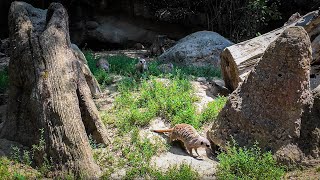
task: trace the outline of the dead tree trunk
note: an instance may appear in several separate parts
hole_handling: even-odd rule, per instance
[[[313,11],[300,18],[294,19],[293,18],[293,22],[289,23],[282,27],[257,37],[225,48],[221,55],[221,65],[222,75],[225,82],[227,88],[233,91],[237,88],[239,82],[243,81],[247,75],[259,61],[261,57],[270,43],[274,41],[284,30],[292,26],[301,26],[305,28],[309,35],[311,39],[311,41],[317,37],[320,33],[320,20],[319,11]],[[314,56],[313,62],[317,61],[316,56]]]
[[[0,137],[15,141],[30,147],[34,144],[38,144],[41,135],[39,129],[43,129],[43,135],[45,142],[45,147],[44,152],[54,165],[54,170],[63,171],[70,171],[78,175],[84,175],[87,177],[95,177],[99,175],[100,169],[94,162],[87,134],[92,134],[95,139],[101,143],[107,143],[107,137],[105,128],[100,118],[96,107],[92,99],[89,86],[86,80],[81,61],[77,59],[71,48],[68,25],[68,16],[66,11],[62,5],[58,3],[52,3],[47,11],[35,8],[28,4],[23,2],[12,2],[9,14],[9,27],[11,46],[11,60],[9,66],[9,97],[7,117],[0,132]],[[35,156],[36,161],[36,165],[41,165],[41,152]]]

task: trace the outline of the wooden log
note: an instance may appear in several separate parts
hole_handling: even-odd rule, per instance
[[[304,16],[285,24],[283,27],[279,28],[267,33],[246,41],[235,44],[224,49],[220,56],[221,56],[221,65],[222,75],[226,85],[226,87],[232,91],[236,89],[239,83],[243,81],[245,78],[259,61],[268,46],[272,42],[286,29],[293,26],[303,26],[308,33],[310,37],[311,41],[317,37],[320,33],[320,20],[319,11],[314,11],[309,13]],[[318,59],[314,59],[313,63]]]

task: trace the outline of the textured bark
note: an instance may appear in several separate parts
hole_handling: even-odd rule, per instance
[[[238,87],[239,82],[242,82],[245,78],[259,61],[269,44],[279,37],[280,34],[286,29],[293,26],[302,26],[307,31],[312,41],[318,35],[320,34],[320,20],[319,11],[313,11],[300,18],[296,19],[282,27],[257,37],[225,48],[221,55],[221,67],[223,78],[226,84],[227,88],[233,91]],[[311,63],[313,63],[320,60],[314,53],[314,57]],[[316,41],[314,44],[316,45]]]
[[[103,143],[107,142],[106,132],[95,105],[92,99],[90,90],[83,72],[83,63],[77,58],[72,50],[69,36],[68,21],[68,16],[66,11],[62,5],[58,3],[52,3],[47,11],[34,8],[29,4],[22,2],[13,2],[10,8],[9,19],[9,26],[11,49],[11,60],[9,64],[9,97],[7,117],[0,132],[0,137],[19,142],[23,145],[31,147],[33,144],[37,144],[41,135],[39,129],[43,129],[43,134],[46,144],[44,152],[36,154],[36,165],[40,165],[42,157],[38,157],[45,153],[53,161],[54,169],[62,171],[71,171],[79,175],[84,175],[88,177],[95,177],[99,175],[100,169],[94,162],[87,134],[92,134],[97,141]]]

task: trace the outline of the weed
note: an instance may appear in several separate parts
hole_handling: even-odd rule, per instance
[[[238,147],[235,142],[234,144],[227,152],[223,152],[219,154],[217,158],[219,159],[220,163],[218,166],[217,175],[218,179],[281,179],[284,174],[284,168],[277,165],[275,160],[270,152],[263,153],[259,147],[257,143],[251,148],[246,148]]]
[[[21,162],[21,158],[20,155],[21,157],[20,148],[16,146],[12,146],[11,149],[12,149],[11,154],[11,159],[15,161],[16,162]]]
[[[220,96],[213,101],[208,103],[207,107],[204,110],[201,115],[200,120],[200,121],[202,124],[207,122],[211,122],[215,119],[216,119],[220,111],[221,111],[225,104],[227,100],[227,98],[223,96]]]
[[[29,165],[29,167],[32,163],[32,158],[29,151],[28,150],[24,150],[23,152],[22,161],[23,163]]]

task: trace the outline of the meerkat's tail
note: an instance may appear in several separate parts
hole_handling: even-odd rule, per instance
[[[159,133],[170,132],[174,131],[173,130],[173,128],[169,129],[157,130],[151,130],[151,131]]]

